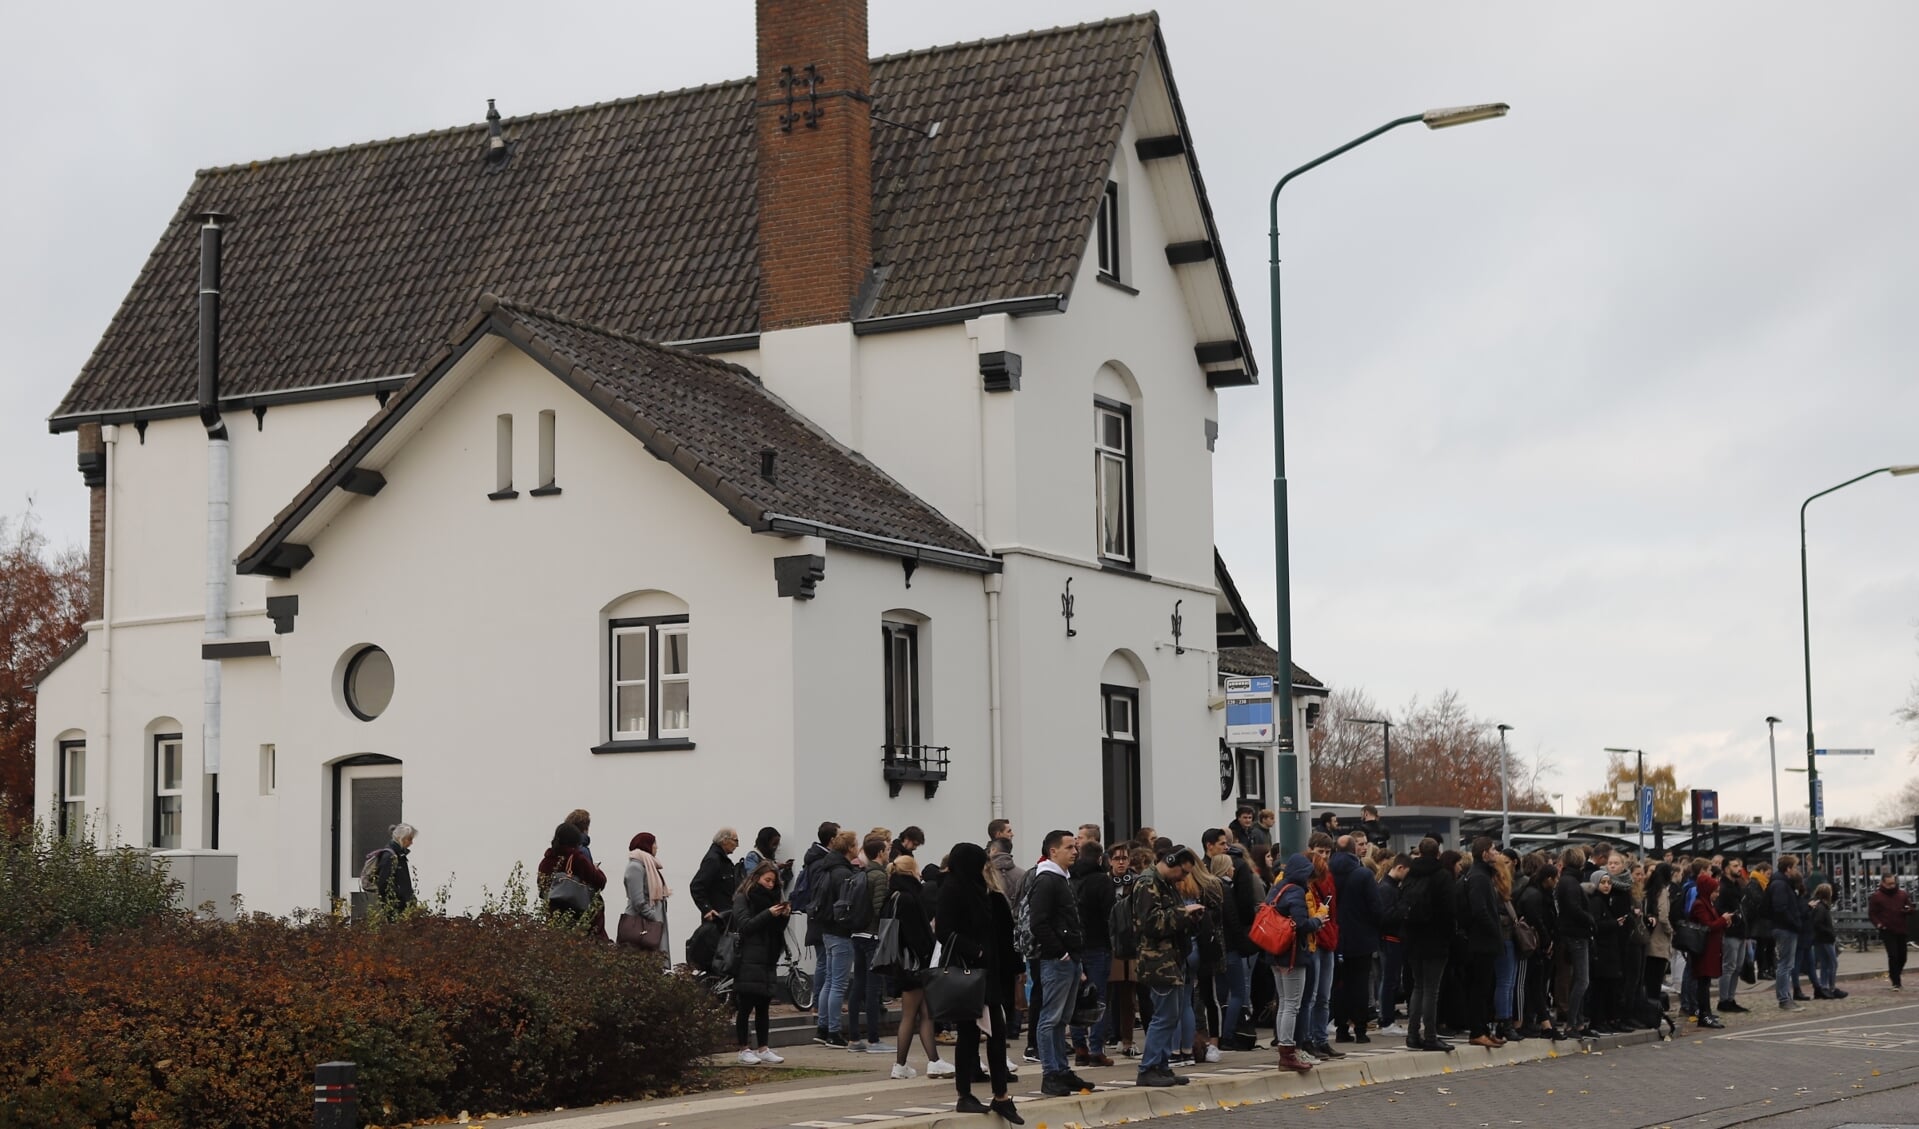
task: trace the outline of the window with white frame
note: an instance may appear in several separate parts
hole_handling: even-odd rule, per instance
[[[1118,282],[1121,274],[1120,240],[1121,236],[1119,186],[1117,182],[1108,180],[1101,198],[1096,223],[1098,269],[1101,274]]]
[[[1099,551],[1100,558],[1131,566],[1134,560],[1132,444],[1131,407],[1099,398],[1095,404],[1095,477]]]
[[[889,760],[900,755],[917,756],[917,752],[904,752],[922,745],[919,700],[919,628],[912,623],[884,622],[882,626],[884,650],[884,687],[885,745]]]
[[[262,744],[259,748],[259,794],[264,796],[276,794],[277,789],[277,750],[275,744]]]
[[[158,734],[153,739],[153,789],[150,846],[155,849],[168,850],[181,848],[181,830],[184,801],[184,755],[182,734]]]
[[[86,746],[84,740],[61,741],[58,749],[59,763],[59,831],[62,836],[78,835],[84,831],[86,814],[87,767]]]
[[[690,736],[690,629],[687,616],[609,620],[609,674],[610,740],[621,743],[658,741],[685,742]]]

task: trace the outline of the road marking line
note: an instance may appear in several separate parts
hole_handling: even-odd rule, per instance
[[[1919,1008],[1919,1004],[1905,1004],[1892,1007],[1847,1013],[1823,1019],[1808,1019],[1779,1024],[1758,1030],[1712,1036],[1716,1039],[1747,1039],[1784,1031],[1794,1028],[1814,1025],[1833,1026],[1838,1022],[1844,1022],[1863,1017]]]

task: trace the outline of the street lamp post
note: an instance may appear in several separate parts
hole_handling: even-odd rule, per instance
[[[1800,549],[1802,584],[1802,638],[1804,666],[1806,709],[1806,770],[1808,777],[1808,798],[1809,832],[1808,855],[1805,871],[1808,877],[1815,872],[1819,852],[1818,773],[1816,763],[1810,659],[1809,594],[1807,564],[1806,511],[1812,501],[1863,480],[1883,473],[1897,477],[1919,474],[1919,463],[1883,467],[1861,474],[1808,497],[1800,508]]]
[[[1396,803],[1391,771],[1390,746],[1390,733],[1394,723],[1389,719],[1373,719],[1349,718],[1345,721],[1355,724],[1376,725],[1381,726],[1384,738],[1383,751],[1382,803],[1390,808]]]
[[[1508,768],[1507,733],[1515,727],[1502,723],[1497,726],[1501,747],[1500,774],[1500,785],[1502,824],[1501,846],[1511,847],[1510,819],[1507,778]]]
[[[1773,855],[1774,865],[1783,853],[1783,844],[1778,793],[1778,774],[1775,727],[1783,720],[1769,715],[1765,720],[1768,726],[1769,754],[1773,809]]]
[[[1276,762],[1281,813],[1278,829],[1282,848],[1289,855],[1304,848],[1306,815],[1299,805],[1300,775],[1294,728],[1288,507],[1285,450],[1279,242],[1277,205],[1280,191],[1296,177],[1395,128],[1417,122],[1438,129],[1505,116],[1509,109],[1505,102],[1436,110],[1397,118],[1285,174],[1272,189],[1269,208],[1271,355],[1272,359],[1274,455],[1275,474],[1273,487],[1276,597],[1275,684],[1280,712]]]
[[[1637,833],[1641,857],[1645,855],[1645,833],[1638,818],[1638,806],[1644,791],[1643,750],[1608,747],[1603,750],[1609,753],[1635,755],[1637,764],[1635,792],[1632,809],[1632,816]]]

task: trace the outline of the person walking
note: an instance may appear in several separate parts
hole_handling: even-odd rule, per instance
[[[1891,873],[1882,874],[1879,886],[1868,899],[1868,919],[1875,929],[1887,956],[1890,990],[1897,992],[1903,991],[1902,974],[1907,961],[1910,925],[1914,911],[1914,902],[1910,893],[1900,888],[1897,877]]]
[[[1131,899],[1140,953],[1135,969],[1138,982],[1150,999],[1151,1015],[1136,1081],[1139,1086],[1164,1087],[1186,1084],[1188,1080],[1173,1073],[1170,1063],[1182,1017],[1181,997],[1186,978],[1187,956],[1203,907],[1197,900],[1185,900],[1178,889],[1199,862],[1191,849],[1174,845],[1134,883]]]
[[[1452,1046],[1439,1038],[1437,1026],[1440,987],[1445,974],[1455,927],[1456,883],[1452,872],[1441,864],[1439,841],[1430,837],[1420,840],[1400,895],[1406,906],[1406,923],[1403,933],[1407,959],[1413,971],[1413,992],[1408,1008],[1407,1048],[1426,1051],[1452,1051]]]
[[[1299,1014],[1302,1008],[1306,977],[1306,964],[1310,959],[1310,942],[1327,920],[1310,912],[1308,892],[1314,877],[1314,860],[1307,853],[1296,853],[1287,860],[1280,881],[1275,884],[1266,902],[1277,912],[1292,921],[1293,940],[1268,956],[1275,981],[1277,1008],[1275,1022],[1279,1067],[1304,1074],[1318,1064],[1318,1060],[1300,1049],[1297,1036]]]
[[[1578,847],[1569,847],[1562,853],[1560,875],[1554,891],[1558,944],[1565,952],[1569,970],[1568,988],[1564,998],[1564,1008],[1567,1020],[1562,1033],[1570,1037],[1583,1038],[1593,1035],[1588,1025],[1586,1011],[1595,923],[1588,896],[1583,887],[1582,872],[1585,862],[1584,854]]]
[[[993,1101],[981,1104],[972,1092],[979,1078],[982,1034],[978,1017],[968,1015],[958,1019],[955,1049],[956,1112],[972,1114],[997,1113],[1011,1125],[1024,1123],[1008,1091],[1009,1075],[1006,1052],[1007,1016],[1011,972],[1020,960],[1012,945],[1012,916],[1004,899],[990,890],[987,879],[988,861],[984,848],[964,841],[952,847],[933,920],[950,962],[985,972],[987,983],[983,1012],[987,1021],[986,1056]]]
[[[1036,1027],[1036,1040],[1042,1064],[1042,1094],[1062,1097],[1092,1087],[1072,1071],[1066,1027],[1083,977],[1081,961],[1086,943],[1069,870],[1078,863],[1079,841],[1073,832],[1053,829],[1043,839],[1044,856],[1031,880],[1028,908],[1035,966],[1039,969],[1043,1008]]]
[[[836,833],[827,845],[826,852],[812,870],[813,903],[808,912],[809,918],[818,923],[821,934],[821,961],[816,973],[816,987],[818,994],[818,1015],[815,1039],[818,1044],[846,1049],[850,1042],[842,1027],[842,1010],[846,1003],[854,964],[854,946],[849,926],[834,920],[834,907],[844,882],[855,875],[860,848],[853,832],[843,830]]]
[[[1702,871],[1694,877],[1695,890],[1688,917],[1708,930],[1703,950],[1689,961],[1689,973],[1695,982],[1694,997],[1694,1011],[1701,1028],[1720,1028],[1724,1026],[1712,1010],[1712,985],[1722,972],[1723,936],[1731,920],[1714,907],[1719,882],[1707,871]]]
[[[1804,1010],[1793,989],[1800,934],[1810,919],[1798,873],[1798,859],[1790,854],[1778,858],[1776,869],[1767,890],[1774,949],[1775,993],[1780,1009],[1788,1011]]]
[[[603,891],[607,883],[606,875],[586,854],[582,847],[583,835],[574,823],[564,822],[556,827],[553,837],[537,869],[539,890],[549,916],[575,925],[598,921],[603,911],[581,910],[554,904],[549,898],[555,876],[565,874],[596,891]],[[594,902],[597,906],[601,899],[595,898]]]
[[[399,916],[416,903],[412,874],[408,856],[418,831],[411,825],[403,822],[390,827],[390,841],[380,852],[375,864],[375,893],[379,912],[389,918]]]
[[[889,865],[886,907],[882,917],[895,921],[902,963],[882,971],[891,976],[901,992],[901,1022],[896,1038],[896,1059],[890,1078],[900,1080],[916,1078],[918,1072],[907,1063],[912,1041],[916,1032],[928,1060],[927,1077],[950,1077],[956,1072],[952,1063],[942,1060],[931,1012],[925,1001],[926,972],[930,969],[935,941],[925,903],[925,893],[915,858],[911,854],[894,858]]]
[[[689,887],[689,891],[704,922],[712,920],[729,911],[735,900],[733,893],[739,883],[738,870],[731,856],[739,844],[738,834],[731,828],[722,828],[715,833]]]
[[[671,893],[656,855],[656,838],[651,832],[640,832],[630,840],[628,860],[623,883],[628,898],[624,914],[660,925],[657,951],[671,953],[670,940],[667,933],[667,901]]]
[[[1492,1049],[1505,1044],[1493,1034],[1495,975],[1502,944],[1500,925],[1500,905],[1491,857],[1495,845],[1489,837],[1479,836],[1471,844],[1472,863],[1465,874],[1462,928],[1465,935],[1467,964],[1465,971],[1466,1010],[1471,1044]]]
[[[777,966],[784,952],[784,936],[791,908],[781,894],[779,869],[773,861],[761,861],[737,891],[731,906],[731,929],[738,937],[738,968],[734,975],[733,990],[736,1009],[736,1042],[740,1045],[739,1060],[743,1065],[780,1064],[785,1060],[769,1046],[770,1003],[777,985]],[[754,1026],[749,1039],[749,1017]]]

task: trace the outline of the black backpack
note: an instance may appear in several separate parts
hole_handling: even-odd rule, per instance
[[[850,933],[865,932],[871,927],[873,913],[866,871],[856,869],[839,883],[827,920],[837,929],[843,929]]]
[[[1410,876],[1402,882],[1399,901],[1395,908],[1404,907],[1404,923],[1411,925],[1431,924],[1436,918],[1436,900],[1431,889],[1434,879],[1430,876],[1415,880]]]
[[[1116,959],[1137,959],[1139,950],[1138,931],[1133,912],[1132,898],[1136,883],[1128,883],[1117,890],[1113,907],[1109,912],[1108,922],[1111,954]]]

